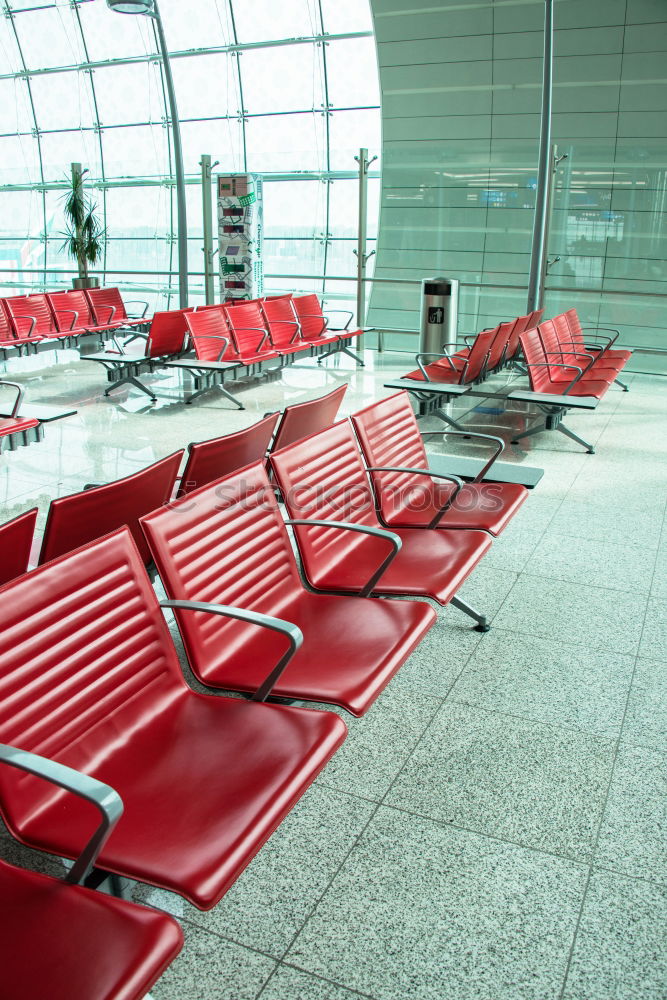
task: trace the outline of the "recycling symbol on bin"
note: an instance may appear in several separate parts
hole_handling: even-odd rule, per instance
[[[442,324],[444,321],[444,307],[429,307],[428,312],[428,324]]]

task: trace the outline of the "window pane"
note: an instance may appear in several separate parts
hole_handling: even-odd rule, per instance
[[[156,176],[169,174],[169,161],[167,139],[167,128],[160,126],[138,126],[123,128],[111,128],[102,130],[105,162],[106,177]]]
[[[43,130],[72,129],[82,127],[92,127],[95,121],[94,109],[89,74],[80,72],[70,72],[31,77],[31,88],[38,125]]]
[[[188,3],[163,3],[160,8],[168,47],[170,51],[183,51],[188,49],[233,44],[234,40],[231,18],[226,0],[188,0]]]
[[[329,33],[340,33],[344,32],[372,30],[372,23],[369,3],[356,0],[321,0],[324,30]]]
[[[95,61],[122,56],[142,55],[148,52],[156,52],[156,47],[151,19],[141,16],[121,15],[110,10],[104,2],[78,3],[78,11],[90,59]]]
[[[49,133],[42,133],[41,140],[42,160],[45,180],[53,181],[62,180],[71,174],[71,162],[79,162],[90,170],[93,177],[99,177],[101,172],[99,144],[98,136],[92,130]]]
[[[289,38],[302,37],[320,32],[317,0],[275,0],[254,0],[250,3],[245,0],[233,0],[233,8],[238,40],[242,42],[250,42]]]
[[[105,125],[158,122],[164,118],[165,108],[159,64],[138,63],[97,69],[95,73],[95,82],[100,124]]]
[[[261,118],[249,118],[246,125],[248,168],[260,172],[268,171],[323,170],[326,165],[326,146],[323,117],[320,113],[310,113]]]
[[[319,181],[290,182],[268,183],[264,184],[264,224],[266,237],[307,237],[322,236],[326,223],[326,185]]]
[[[29,100],[28,86],[25,80],[17,79],[15,80],[0,80],[0,134],[13,134],[20,131],[30,132],[34,126],[33,118]]]
[[[0,138],[0,184],[15,184],[36,183],[40,181],[38,148],[36,139],[32,136],[21,135]]]
[[[244,51],[241,55],[240,60],[243,88],[244,109],[252,114],[298,110],[321,109],[324,101],[322,79],[321,50],[311,43],[294,46],[282,46],[274,48]]]
[[[225,54],[206,54],[172,60],[172,69],[180,119],[216,117],[240,113],[240,101],[238,79],[237,61],[235,57]]]
[[[186,174],[196,175],[200,173],[200,160],[202,152],[211,155],[212,161],[219,160],[219,165],[214,169],[218,172],[239,172],[243,170],[243,140],[241,123],[233,118],[200,122],[185,122],[181,124],[181,135],[183,151],[184,170]]]
[[[108,188],[106,196],[107,228],[110,238],[125,236],[146,237],[165,234],[169,230],[170,220],[170,190],[161,186],[146,186],[144,187],[120,187]]]
[[[84,60],[84,55],[80,32],[75,16],[68,6],[60,6],[19,13],[15,17],[15,25],[27,68],[32,69],[71,65],[76,65]]]
[[[264,239],[265,272],[272,274],[290,274],[318,275],[322,274],[324,261],[324,245],[322,240],[305,239],[304,240],[286,239]]]
[[[380,135],[380,117],[378,111],[342,111],[331,114],[330,122],[331,169],[354,169],[355,165],[354,156],[359,154],[359,148],[369,148],[369,156],[379,152],[381,144]]]
[[[38,236],[43,228],[42,196],[36,191],[21,191],[19,192],[0,192],[0,238]]]
[[[353,107],[373,105],[380,105],[379,85],[375,42],[372,37],[367,38],[340,40],[327,43],[326,54],[329,103],[336,107]]]

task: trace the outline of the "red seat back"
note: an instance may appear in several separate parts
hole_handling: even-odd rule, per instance
[[[12,297],[5,300],[6,307],[14,325],[18,337],[36,336],[43,338],[56,335],[58,331],[53,314],[45,294],[33,294],[29,295]]]
[[[0,346],[8,346],[10,347],[17,346],[17,338],[7,310],[6,300],[0,300]]]
[[[519,348],[519,337],[529,326],[529,322],[533,313],[528,313],[517,318],[511,331],[508,340],[506,355],[507,360],[511,359],[515,357]]]
[[[258,300],[253,300],[225,306],[225,314],[229,328],[232,333],[237,350],[241,358],[247,357],[251,358],[259,354],[266,354],[270,357],[275,355],[268,334],[266,323]]]
[[[271,344],[278,349],[282,347],[292,347],[302,342],[299,323],[292,307],[290,296],[283,296],[262,301],[261,308],[265,323],[268,327]]]
[[[272,450],[276,451],[289,445],[296,441],[330,427],[334,423],[348,384],[343,384],[326,395],[300,403],[287,406],[283,412],[273,443]]]
[[[243,430],[213,439],[189,445],[187,462],[181,480],[179,494],[185,494],[216,480],[234,473],[245,466],[265,461],[270,441],[280,414],[275,413],[269,415],[262,420]]]
[[[202,308],[185,314],[185,322],[191,336],[198,360],[213,362],[221,361],[232,362],[240,359],[224,314],[224,306]]]
[[[189,313],[193,311],[192,306],[184,309],[160,312],[154,313],[151,322],[146,352],[148,357],[162,357],[182,353],[185,347],[188,330],[185,317]]]
[[[176,699],[189,694],[168,629],[154,591],[127,527],[111,535],[94,541],[7,584],[0,592],[3,610],[0,637],[0,742],[55,759],[86,773],[96,772],[119,744]],[[65,826],[93,830],[92,810],[45,781],[5,768],[0,769],[0,813],[16,836],[46,808],[58,801]]]
[[[285,618],[291,602],[303,589],[288,536],[273,492],[262,464],[258,463],[236,474],[203,487],[171,505],[142,519],[143,527],[167,594],[180,598],[226,604]],[[234,620],[201,613],[175,611],[190,664],[198,676],[205,676],[213,668],[217,679],[225,663],[233,663],[241,648],[246,661],[257,657],[271,662],[271,650],[282,647],[273,633]]]
[[[318,296],[313,294],[292,297],[292,304],[300,324],[302,339],[307,340],[316,339],[327,333],[326,323]]]
[[[368,466],[428,469],[428,462],[414,412],[407,392],[400,392],[365,408],[352,415],[351,419]],[[413,499],[418,502],[420,497],[429,497],[432,492],[432,481],[429,476],[421,476],[410,473],[384,472],[370,472],[376,496],[381,499],[381,508],[388,516],[395,511],[400,510]]]
[[[467,365],[462,372],[460,382],[466,384],[476,381],[482,376],[492,344],[498,332],[498,327],[478,333],[471,347],[467,361]]]
[[[496,329],[496,335],[491,343],[487,365],[488,370],[491,371],[498,367],[505,356],[513,330],[517,320],[500,323]]]
[[[95,321],[85,291],[77,289],[48,293],[47,297],[54,315],[57,329],[62,332],[95,326]]]
[[[575,308],[568,310],[563,314],[568,326],[570,334],[570,338],[574,343],[584,345],[584,337],[582,328]]]
[[[531,390],[536,392],[549,391],[552,384],[543,346],[536,328],[524,331],[520,338],[520,342],[525,360],[528,365],[528,374]],[[573,378],[576,373],[572,372]]]
[[[0,525],[0,585],[4,584],[27,571],[32,545],[38,508],[34,508]]]
[[[39,561],[44,563],[124,525],[129,526],[142,558],[147,565],[150,561],[150,554],[138,521],[140,517],[168,502],[173,494],[183,450],[179,451],[128,477],[68,496],[54,499],[49,508]]]
[[[119,322],[128,318],[120,292],[116,286],[106,288],[96,288],[86,289],[85,293],[88,299],[95,320],[98,325],[105,325]]]

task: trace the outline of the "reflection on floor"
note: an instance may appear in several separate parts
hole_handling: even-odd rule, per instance
[[[135,896],[170,910],[184,921],[186,950],[151,992],[155,1000],[341,1000],[360,996],[377,1000],[535,1000],[554,997],[583,1000],[665,997],[667,974],[667,870],[665,794],[667,771],[667,534],[663,532],[667,480],[666,381],[635,375],[629,395],[612,388],[595,413],[573,416],[567,422],[598,447],[593,457],[557,433],[540,435],[508,450],[505,459],[544,467],[544,479],[466,585],[461,595],[493,617],[493,630],[485,636],[472,631],[462,613],[440,609],[439,622],[365,718],[347,720],[351,732],[346,744],[217,908],[204,914],[165,892],[137,889]],[[360,370],[347,358],[322,370],[312,365],[288,370],[281,379],[240,390],[247,410],[236,411],[214,391],[187,408],[175,379],[154,378],[161,401],[153,407],[133,392],[104,400],[99,372],[64,351],[51,368],[33,360],[11,365],[34,402],[77,404],[78,416],[47,427],[45,443],[2,456],[0,475],[2,521],[38,503],[43,514],[50,498],[132,472],[181,446],[248,425],[265,412],[317,395],[349,380],[344,414],[386,393],[381,382],[407,369],[405,356],[367,354],[368,368]],[[526,412],[498,413],[495,402],[478,399],[463,419],[510,439]],[[59,865],[14,848],[4,836],[1,850],[45,868]]]

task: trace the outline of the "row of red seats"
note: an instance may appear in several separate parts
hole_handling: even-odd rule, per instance
[[[129,317],[126,307],[132,303],[125,303],[117,287],[80,290],[70,290],[0,298],[0,351],[6,359],[7,354],[36,349],[45,343],[54,342],[63,346],[74,346],[81,336],[116,331],[146,324],[147,302],[134,302],[144,308],[140,317]]]
[[[165,368],[190,372],[195,390],[185,399],[188,403],[215,386],[241,410],[245,407],[225,388],[225,384],[244,376],[279,370],[303,354],[316,357],[319,363],[333,353],[344,352],[363,366],[363,361],[350,348],[351,342],[361,337],[363,331],[345,327],[333,329],[316,295],[293,296],[289,294],[265,299],[231,302],[191,309],[155,313],[143,350],[131,350],[124,346],[118,351],[106,351],[87,355],[82,359],[104,365],[110,384],[104,395],[123,385],[132,385],[155,400],[155,393],[139,377],[145,373]],[[348,313],[348,327],[353,313]]]
[[[0,388],[5,387],[15,390],[15,397],[10,410],[7,414],[0,414],[0,453],[6,443],[11,451],[20,446],[43,440],[43,426],[37,418],[21,415],[20,411],[23,394],[23,388],[19,384],[0,379]]]
[[[449,493],[439,494],[427,469],[368,469],[358,447],[375,455],[397,427],[391,456],[404,464],[418,455],[421,439],[406,393],[391,397],[355,414],[354,421],[332,424],[345,386],[282,415],[269,462],[291,518],[285,523],[266,471],[266,446],[278,415],[225,439],[203,443],[210,464],[213,445],[228,464],[259,455],[253,463],[170,501],[182,451],[123,481],[53,501],[52,507],[71,514],[60,523],[62,555],[47,528],[39,568],[19,576],[2,589],[0,739],[21,748],[0,747],[0,760],[43,777],[53,785],[0,770],[0,810],[12,834],[24,844],[77,860],[68,877],[71,882],[112,873],[176,891],[203,909],[218,901],[345,739],[346,727],[336,714],[265,702],[269,695],[339,704],[357,716],[365,712],[436,620],[433,608],[421,601],[378,601],[369,595],[427,595],[468,612],[484,631],[487,621],[454,595],[491,544],[483,501],[464,529],[455,527],[461,482],[447,476]],[[9,896],[38,917],[29,939],[10,913],[1,928],[13,947],[3,962],[3,980],[16,1000],[48,995],[56,1000],[129,1000],[140,997],[181,946],[181,933],[170,918],[1,864],[0,879]],[[410,473],[422,518],[388,531],[380,519],[367,477],[372,471]],[[250,700],[197,694],[184,681],[169,631],[143,565],[153,558],[178,621],[193,671],[209,686],[248,693]],[[34,510],[0,529],[2,551],[25,550],[34,526]],[[525,500],[525,489],[514,487],[493,494],[505,511],[494,527],[497,534]],[[90,806],[62,792],[63,787],[96,805],[105,818],[82,854],[90,825]],[[303,586],[285,525],[293,524],[304,571],[314,591]],[[87,925],[85,953],[73,930]],[[400,522],[404,513],[393,507],[388,516]],[[384,512],[385,483],[376,497]]]

